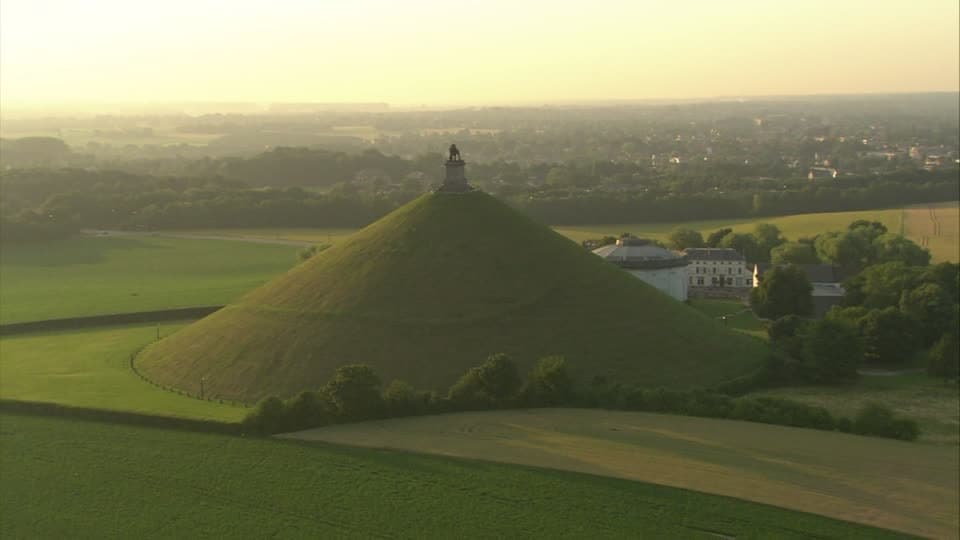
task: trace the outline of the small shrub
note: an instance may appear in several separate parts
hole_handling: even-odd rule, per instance
[[[270,396],[260,401],[248,415],[243,419],[242,424],[245,428],[249,429],[256,433],[261,433],[265,434],[278,433],[285,431],[288,425],[288,417],[286,404],[276,396]]]
[[[876,403],[867,403],[857,414],[853,423],[853,433],[865,435],[871,435],[913,441],[919,436],[919,429],[915,421],[907,419],[897,419],[890,408],[884,405]]]
[[[410,384],[399,380],[393,380],[385,389],[383,393],[383,398],[386,415],[396,417],[408,416],[417,414],[424,410],[421,396],[416,391]]]
[[[574,382],[567,371],[565,358],[558,356],[542,357],[530,374],[520,393],[522,403],[533,406],[547,406],[568,405],[573,403],[575,399]]]

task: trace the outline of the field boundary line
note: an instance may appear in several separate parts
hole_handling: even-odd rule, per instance
[[[78,420],[131,425],[175,430],[240,435],[245,434],[240,423],[150,414],[130,411],[75,406],[49,402],[30,401],[0,398],[0,412],[12,414],[69,418]]]
[[[137,323],[166,322],[171,321],[202,318],[224,308],[223,304],[213,306],[199,306],[148,311],[106,314],[102,315],[41,320],[0,324],[0,336],[20,334],[53,330],[67,330]]]

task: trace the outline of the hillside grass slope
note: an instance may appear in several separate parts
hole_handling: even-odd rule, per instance
[[[717,321],[669,297],[486,194],[477,192],[453,195],[427,194],[252,292],[234,304],[149,347],[138,361],[141,369],[154,380],[196,392],[201,377],[214,394],[250,402],[268,395],[286,396],[321,386],[340,364],[368,363],[387,381],[398,377],[422,389],[443,389],[491,353],[508,352],[525,369],[543,355],[566,355],[577,375],[654,386],[683,387],[715,384],[755,370],[767,348],[758,340],[732,332]]]

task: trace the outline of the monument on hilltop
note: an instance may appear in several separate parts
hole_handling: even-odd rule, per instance
[[[459,150],[455,144],[451,144],[449,148],[449,155],[448,159],[445,163],[445,177],[443,183],[437,191],[443,193],[461,193],[473,191],[473,187],[469,185],[465,176],[465,163],[462,158]]]

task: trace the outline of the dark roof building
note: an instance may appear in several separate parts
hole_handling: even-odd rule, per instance
[[[746,261],[744,256],[732,248],[688,248],[683,251],[689,260],[739,261]]]
[[[814,317],[822,319],[833,306],[841,304],[845,292],[841,284],[844,278],[838,266],[822,264],[813,265],[795,265],[805,273],[813,288],[812,293],[814,308]],[[757,287],[762,279],[764,274],[776,265],[769,263],[755,264],[753,286]]]

